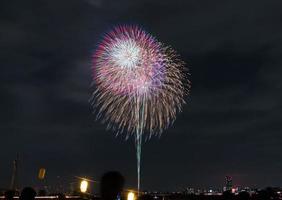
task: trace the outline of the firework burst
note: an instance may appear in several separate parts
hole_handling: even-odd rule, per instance
[[[114,130],[117,134],[121,133],[125,133],[127,137],[131,135],[135,136],[137,152],[138,170],[138,190],[140,186],[140,161],[142,137],[149,138],[153,135],[159,135],[175,120],[177,113],[181,111],[182,107],[185,102],[184,97],[188,93],[190,86],[187,76],[188,74],[184,67],[184,62],[180,60],[175,51],[159,42],[153,37],[137,26],[118,26],[108,33],[104,37],[93,57],[93,76],[96,88],[93,94],[93,99],[92,104],[96,113],[98,118],[108,125],[108,128]]]

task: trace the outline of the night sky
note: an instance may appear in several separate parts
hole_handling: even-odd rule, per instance
[[[65,183],[76,175],[99,179],[102,173],[109,170],[119,170],[126,178],[128,187],[136,187],[136,160],[133,140],[125,141],[121,138],[116,138],[111,131],[105,131],[105,126],[96,121],[88,101],[93,91],[91,71],[91,56],[103,34],[116,25],[126,23],[139,25],[165,43],[176,49],[191,71],[192,89],[184,109],[171,128],[165,131],[161,138],[153,138],[143,146],[142,169],[142,189],[176,190],[186,186],[197,187],[220,187],[224,185],[225,174],[232,176],[235,185],[264,187],[282,185],[282,92],[282,67],[282,1],[233,0],[145,0],[141,1],[127,0],[0,0],[0,122],[1,143],[0,150],[0,188],[9,187],[12,170],[12,162],[18,152],[20,156],[20,180],[21,186],[36,184],[38,169],[44,166],[47,170],[47,184],[56,185],[59,177]]]

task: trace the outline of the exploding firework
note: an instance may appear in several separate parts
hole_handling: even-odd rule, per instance
[[[93,76],[96,89],[93,94],[93,99],[92,104],[99,120],[107,124],[108,128],[113,130],[118,134],[123,133],[128,137],[131,135],[135,136],[137,152],[138,180],[138,190],[140,186],[140,162],[142,138],[149,138],[153,135],[159,135],[175,120],[177,113],[181,111],[182,107],[185,102],[184,97],[188,93],[190,86],[187,76],[187,71],[184,67],[184,63],[179,58],[175,51],[159,42],[152,36],[137,26],[118,26],[105,35],[93,57]]]

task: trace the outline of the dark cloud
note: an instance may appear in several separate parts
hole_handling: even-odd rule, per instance
[[[181,113],[173,126],[159,139],[154,138],[144,145],[142,168],[143,186],[147,189],[178,189],[185,186],[207,187],[222,186],[226,174],[233,175],[235,184],[252,186],[281,185],[281,144],[282,140],[280,123],[282,115],[281,76],[282,18],[280,1],[180,1],[148,1],[73,0],[61,1],[29,0],[31,1],[2,1],[0,8],[0,55],[1,69],[0,73],[1,145],[0,187],[8,186],[11,173],[11,163],[18,151],[21,157],[20,171],[21,183],[25,185],[35,183],[36,174],[39,167],[46,165],[49,183],[55,185],[59,174],[65,182],[75,175],[84,175],[98,178],[104,171],[112,169],[120,170],[127,177],[129,186],[135,186],[135,155],[133,141],[124,141],[120,138],[115,139],[114,134],[105,131],[105,127],[99,123],[94,121],[88,101],[91,95],[91,55],[102,34],[116,24],[129,23],[139,24],[159,39],[175,48],[190,67],[193,86],[183,113]]]

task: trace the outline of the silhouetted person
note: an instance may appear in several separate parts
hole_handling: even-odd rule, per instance
[[[102,176],[100,184],[100,188],[101,196],[102,200],[115,200],[121,197],[121,193],[122,193],[125,181],[124,178],[119,172],[115,171],[111,171],[106,173]]]
[[[6,190],[8,191],[5,191],[4,197],[5,195],[5,200],[13,200],[14,194],[15,196],[15,191],[11,190]]]
[[[250,198],[250,194],[248,192],[244,191],[242,193],[241,191],[238,195],[238,199],[241,200],[249,200]]]
[[[232,200],[234,196],[231,191],[226,191],[224,192],[223,193],[223,199],[226,200]]]
[[[19,199],[22,200],[34,200],[36,195],[36,193],[34,189],[30,187],[25,187],[22,191]]]

